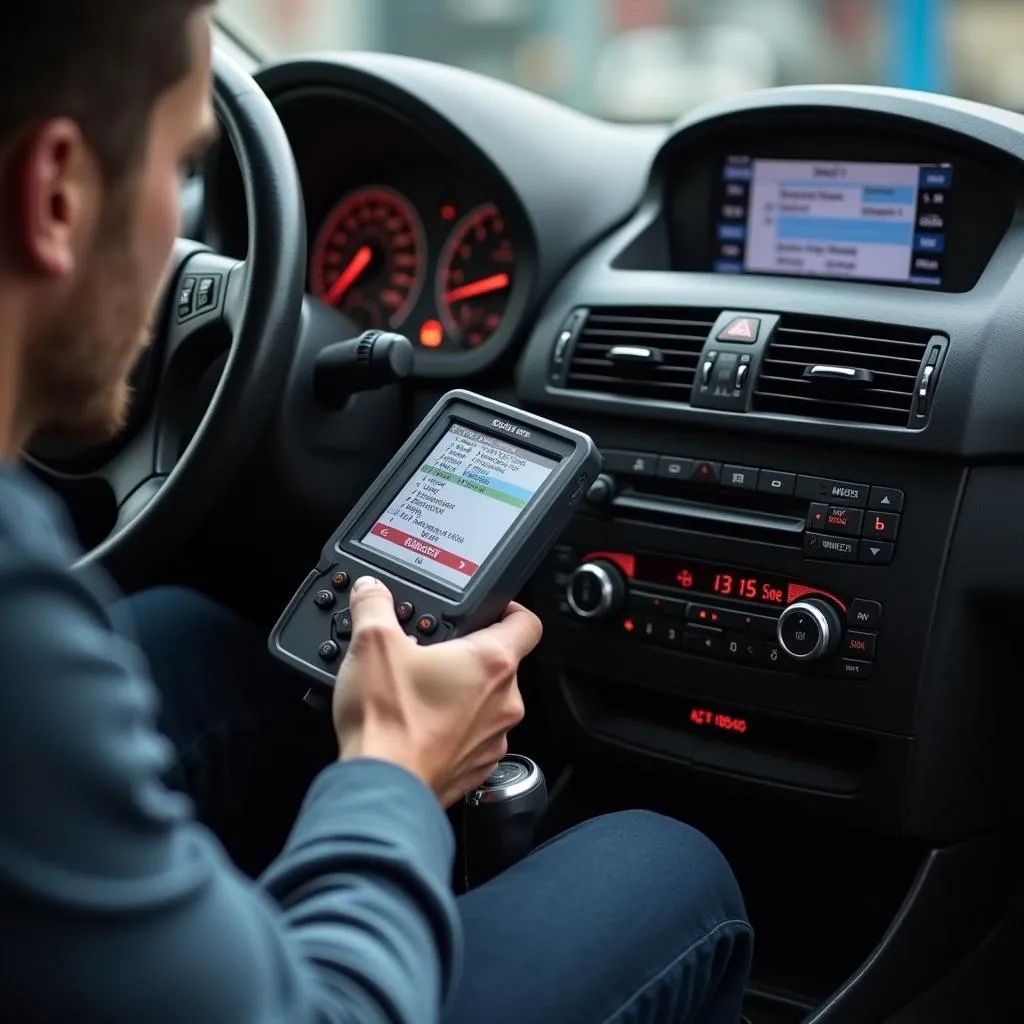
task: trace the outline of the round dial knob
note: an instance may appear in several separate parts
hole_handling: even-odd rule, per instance
[[[777,637],[779,645],[786,654],[795,660],[805,662],[821,661],[831,657],[838,651],[842,634],[842,622],[834,607],[827,601],[815,598],[808,598],[790,605],[784,609],[779,618],[777,628]]]
[[[574,613],[584,619],[602,618],[615,613],[621,606],[625,597],[626,586],[622,573],[613,563],[601,559],[584,564],[575,570],[567,586],[567,600]]]

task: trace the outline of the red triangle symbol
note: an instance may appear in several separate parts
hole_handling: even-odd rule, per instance
[[[746,318],[739,318],[728,327],[725,333],[727,337],[734,338],[753,339],[755,335],[752,322]]]

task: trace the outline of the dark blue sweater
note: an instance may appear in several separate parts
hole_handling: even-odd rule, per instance
[[[252,1022],[435,1022],[456,975],[460,937],[454,900],[448,885],[454,844],[447,818],[429,790],[407,772],[383,762],[358,761],[326,768],[311,787],[284,852],[257,886],[233,868],[214,837],[195,822],[190,802],[162,783],[176,752],[154,726],[158,699],[141,652],[115,628],[108,610],[112,593],[104,578],[69,572],[79,553],[63,510],[48,492],[19,469],[0,466],[0,1019],[15,1021],[248,1024]]]

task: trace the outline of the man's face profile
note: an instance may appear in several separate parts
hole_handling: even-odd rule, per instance
[[[187,71],[156,97],[137,156],[126,172],[111,180],[74,118],[54,118],[34,128],[18,153],[20,240],[17,278],[24,298],[20,404],[33,429],[49,429],[94,442],[107,441],[122,428],[131,398],[127,378],[148,337],[179,224],[179,199],[182,171],[206,145],[215,127],[211,98],[211,29],[207,9],[198,6],[188,17],[187,32],[190,55]]]

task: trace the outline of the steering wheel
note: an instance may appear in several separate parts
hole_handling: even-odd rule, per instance
[[[306,272],[306,228],[301,184],[287,136],[271,103],[252,77],[229,57],[218,51],[214,57],[214,101],[217,115],[239,165],[248,212],[248,249],[245,261],[232,260],[190,240],[178,239],[153,340],[133,374],[134,399],[126,428],[114,443],[67,459],[51,458],[45,442],[28,455],[46,473],[74,480],[104,480],[117,502],[117,523],[108,537],[84,556],[77,567],[99,564],[123,581],[180,545],[220,498],[252,452],[273,411],[289,367],[298,326]],[[178,417],[168,415],[197,394],[201,376],[227,335],[230,339],[226,360],[212,399],[187,445]]]

